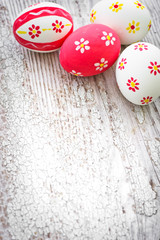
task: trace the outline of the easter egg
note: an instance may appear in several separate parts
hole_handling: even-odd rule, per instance
[[[150,30],[151,26],[151,17],[149,12],[145,5],[135,0],[118,0],[120,1],[114,0],[103,0],[99,2],[92,8],[92,9],[90,13],[90,19],[91,23],[105,24],[106,25],[110,27],[117,33],[120,38],[121,44],[126,45],[139,41],[146,36],[147,32]]]
[[[119,88],[122,93],[126,99],[135,104],[140,105],[147,105],[157,99],[160,95],[160,49],[153,45],[149,43],[144,42],[140,42],[131,45],[125,49],[119,57],[116,67],[116,77]]]
[[[104,25],[100,24],[89,24],[78,29],[71,34],[65,41],[61,48],[60,53],[60,62],[63,68],[68,72],[76,76],[90,76],[95,75],[101,73],[105,71],[112,66],[117,59],[119,55],[120,51],[120,41],[118,35],[110,28]]]
[[[22,12],[19,15],[14,22],[13,27],[13,33],[16,39],[20,44],[28,49],[35,51],[42,52],[49,52],[54,51],[60,48],[65,39],[73,32],[73,21],[71,16],[68,11],[61,6],[55,3],[47,2],[43,2],[31,6],[27,8]]]

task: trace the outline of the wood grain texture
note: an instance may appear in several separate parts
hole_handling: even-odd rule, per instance
[[[12,24],[16,16],[26,7],[39,1],[27,0],[0,0],[0,18],[1,22],[0,35],[1,78],[0,83],[0,209],[0,240],[29,240],[33,239],[40,240],[106,240],[110,239],[121,240],[160,240],[160,100],[159,98],[149,106],[136,106],[128,102],[120,93],[117,87],[115,77],[115,65],[104,73],[97,76],[86,78],[80,78],[72,76],[63,70],[60,65],[58,52],[43,54],[35,53],[22,48],[15,40],[12,33]],[[56,2],[70,10],[75,24],[75,29],[89,23],[89,10],[98,0],[61,0]],[[160,47],[160,20],[159,16],[160,2],[155,0],[143,1],[150,11],[152,16],[152,29],[144,40]]]

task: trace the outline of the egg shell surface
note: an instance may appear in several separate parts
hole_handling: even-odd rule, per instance
[[[122,0],[118,1],[114,0],[102,0],[97,3],[92,9],[90,13],[90,19],[91,23],[95,23],[104,24],[110,27],[118,34],[120,38],[121,44],[126,45],[139,41],[146,36],[151,27],[151,17],[149,12],[145,5],[135,0]]]
[[[74,75],[79,76],[90,76],[98,74],[105,71],[112,66],[117,59],[119,55],[120,51],[120,41],[118,35],[110,28],[104,25],[100,24],[91,24],[81,27],[72,33],[65,41],[60,51],[60,62],[63,68],[68,72]]]
[[[60,48],[64,41],[73,31],[73,21],[71,16],[68,11],[61,6],[55,3],[48,2],[45,2],[32,5],[20,13],[14,22],[13,27],[13,33],[17,41],[23,46],[31,50],[41,52],[51,52],[56,50]]]
[[[116,77],[119,88],[122,93],[126,99],[135,104],[140,105],[146,105],[152,102],[157,99],[160,95],[160,49],[153,45],[149,43],[143,42],[138,42],[140,43],[133,44],[126,48],[119,57],[117,62],[116,69]]]

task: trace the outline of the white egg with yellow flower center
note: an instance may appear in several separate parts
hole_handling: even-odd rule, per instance
[[[121,43],[122,44],[126,45],[139,41],[144,38],[150,29],[151,27],[151,17],[149,12],[146,6],[140,2],[135,0],[118,0],[120,1],[114,0],[103,0],[99,2],[92,8],[92,9],[90,13],[90,22],[94,24],[95,23],[103,24],[108,26],[112,28],[119,35]],[[109,39],[110,35],[106,37]]]
[[[116,68],[116,76],[117,82],[119,89],[125,98],[131,102],[138,105],[147,105],[151,103],[155,100],[160,96],[160,49],[153,45],[149,43],[144,42],[140,42],[131,45],[126,48],[119,57]]]
[[[30,50],[43,53],[44,52],[50,52],[58,50],[62,45],[65,40],[73,31],[73,22],[72,17],[69,12],[60,5],[55,3],[47,2],[42,2],[30,6],[22,11],[17,17],[14,22],[13,27],[13,33],[17,41],[24,47]]]

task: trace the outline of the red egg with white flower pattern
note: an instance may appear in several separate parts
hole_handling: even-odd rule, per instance
[[[60,48],[64,41],[73,31],[73,21],[71,15],[61,6],[55,3],[47,2],[43,2],[41,3],[35,4],[27,8],[22,12],[19,15],[14,22],[13,27],[13,32],[16,39],[21,45],[31,50],[41,52],[51,52],[56,50]]]
[[[89,76],[96,75],[105,71],[113,65],[117,59],[119,55],[120,51],[120,41],[118,35],[110,28],[104,25],[100,24],[92,24],[81,27],[74,32],[66,39],[61,48],[60,55],[60,62],[63,68],[68,72],[76,76]]]

